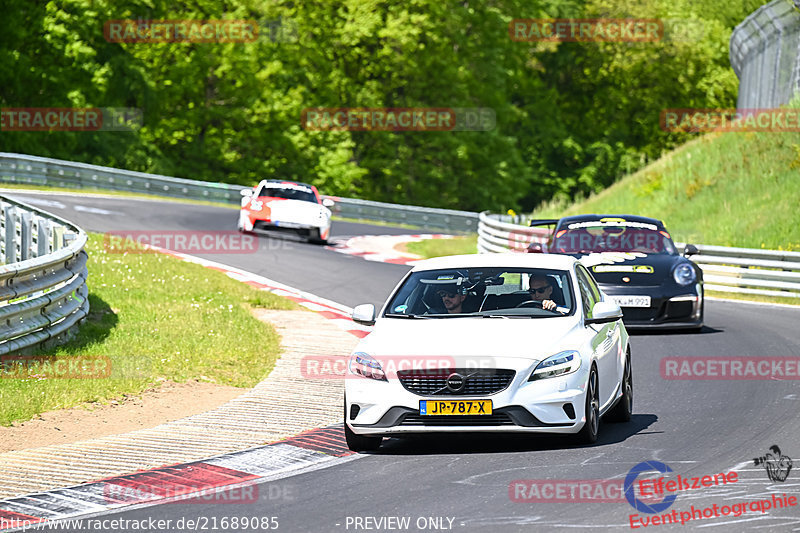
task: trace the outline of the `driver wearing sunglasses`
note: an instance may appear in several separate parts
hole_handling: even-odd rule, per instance
[[[529,280],[529,287],[528,291],[530,296],[529,299],[534,301],[538,301],[542,303],[542,307],[547,310],[556,310],[557,304],[551,298],[553,292],[553,288],[549,280],[546,276],[531,274]]]
[[[448,287],[437,290],[436,294],[441,298],[444,306],[449,314],[463,313],[462,305],[467,296],[454,286],[452,287],[448,286]]]

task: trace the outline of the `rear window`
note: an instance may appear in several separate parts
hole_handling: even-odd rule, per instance
[[[664,230],[652,224],[627,221],[611,222],[593,221],[569,224],[566,228],[560,228],[556,233],[549,249],[551,253],[585,254],[595,252],[636,252],[648,254],[665,254],[674,255],[678,253],[668,233]]]
[[[258,197],[266,197],[297,200],[318,203],[317,198],[313,191],[310,187],[303,185],[287,183],[267,183],[259,189]]]

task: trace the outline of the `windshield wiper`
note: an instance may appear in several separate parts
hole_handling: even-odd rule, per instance
[[[387,313],[383,316],[391,318],[397,318],[420,319],[427,319],[432,317],[427,316],[412,314],[388,313]]]

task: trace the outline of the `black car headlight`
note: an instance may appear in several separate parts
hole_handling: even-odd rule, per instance
[[[690,284],[696,281],[696,274],[694,268],[690,265],[686,263],[679,263],[675,268],[673,272],[673,276],[676,282],[680,285],[685,286]]]
[[[384,381],[387,381],[385,374],[379,362],[369,355],[362,352],[356,352],[351,355],[349,363],[349,369],[351,373],[360,375],[367,378]]]
[[[576,351],[571,350],[558,353],[543,360],[537,365],[530,376],[528,381],[551,378],[566,375],[577,371],[581,365],[581,360],[580,353]]]

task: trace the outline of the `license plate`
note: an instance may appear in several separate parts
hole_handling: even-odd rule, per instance
[[[492,400],[420,400],[420,415],[444,415],[448,416],[453,415],[492,415]]]
[[[629,296],[611,296],[611,299],[621,307],[630,307],[647,308],[651,306],[651,296],[637,296],[631,295]]]
[[[286,228],[298,229],[303,227],[303,225],[298,223],[291,222],[277,221],[273,221],[273,225]]]

